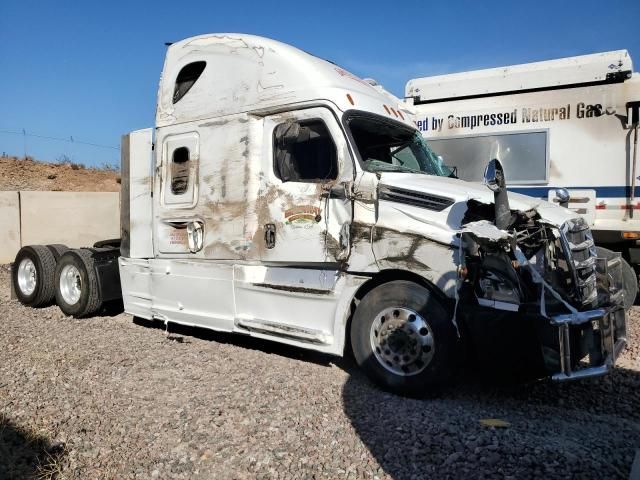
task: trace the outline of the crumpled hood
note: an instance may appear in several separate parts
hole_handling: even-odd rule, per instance
[[[456,204],[463,202],[464,203],[472,199],[482,203],[494,204],[494,194],[489,188],[478,182],[469,182],[459,179],[420,174],[392,172],[382,172],[380,182],[380,186],[396,187],[421,193],[436,195],[453,199]],[[544,200],[515,193],[509,192],[509,202],[511,210],[527,211],[533,209],[537,211],[542,220],[549,224],[559,227],[567,220],[580,217],[574,212]]]

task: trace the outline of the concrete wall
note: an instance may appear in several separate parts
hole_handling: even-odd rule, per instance
[[[60,243],[71,247],[92,246],[96,241],[120,237],[119,192],[61,192],[23,191],[21,192],[0,192],[0,263],[8,263],[12,261],[20,247],[26,245]]]
[[[12,261],[20,247],[20,219],[19,196],[18,192],[12,191],[0,191],[0,263],[7,263]]]

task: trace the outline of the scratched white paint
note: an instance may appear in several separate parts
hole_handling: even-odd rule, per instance
[[[281,107],[286,104],[323,99],[331,100],[342,112],[353,107],[347,100],[346,93],[350,93],[358,107],[387,116],[383,104],[395,107],[401,102],[396,98],[396,105],[390,105],[390,97],[371,85],[340,67],[281,42],[251,35],[226,33],[203,35],[181,41],[168,47],[160,85],[156,121],[158,127],[194,120]],[[193,61],[206,61],[207,65],[201,77],[183,99],[173,105],[174,83],[180,69]],[[406,120],[407,124],[414,125],[410,120]]]

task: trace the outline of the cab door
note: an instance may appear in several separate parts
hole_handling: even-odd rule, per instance
[[[159,136],[160,150],[158,154],[155,203],[156,218],[154,224],[154,242],[156,257],[192,256],[189,254],[197,254],[202,248],[202,238],[203,220],[194,212],[198,202],[199,161],[199,136],[197,132],[186,132]]]
[[[200,171],[203,163],[211,162],[210,157],[201,157],[201,136],[197,128],[190,132],[188,126],[180,126],[159,130],[157,136],[156,174],[153,199],[154,215],[154,260],[152,264],[152,311],[155,318],[178,323],[197,325],[219,330],[232,330],[235,311],[233,303],[233,266],[218,262],[207,261],[204,245],[205,237],[213,227],[211,219],[201,207],[202,199]]]
[[[337,265],[349,256],[350,245],[349,232],[353,214],[350,196],[354,172],[352,160],[342,129],[331,111],[326,108],[311,108],[267,117],[264,124],[264,162],[269,202],[268,216],[261,227],[264,233],[261,259],[265,262],[296,266],[305,265],[327,268]]]
[[[265,117],[263,124],[263,154],[261,187],[257,197],[257,226],[255,240],[260,262],[255,264],[238,265],[234,274],[236,313],[236,330],[292,344],[334,352],[344,334],[344,325],[336,324],[337,310],[346,279],[341,274],[350,252],[350,228],[352,220],[352,204],[351,195],[354,167],[342,129],[330,110],[325,108],[312,108]]]

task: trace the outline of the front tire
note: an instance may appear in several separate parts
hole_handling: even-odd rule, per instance
[[[356,361],[370,379],[384,389],[400,395],[417,396],[424,394],[451,378],[455,361],[456,333],[451,314],[434,294],[424,287],[409,281],[393,281],[372,289],[358,305],[351,324],[351,344]]]
[[[78,318],[88,316],[96,312],[102,304],[100,297],[99,287],[92,252],[86,249],[68,250],[59,259],[56,267],[55,278],[55,295],[57,304],[64,313]]]
[[[24,305],[34,307],[39,307],[49,305],[52,301],[54,297],[54,277],[56,261],[54,256],[48,248],[40,245],[22,247],[16,256],[12,269],[12,281],[17,299]]]

